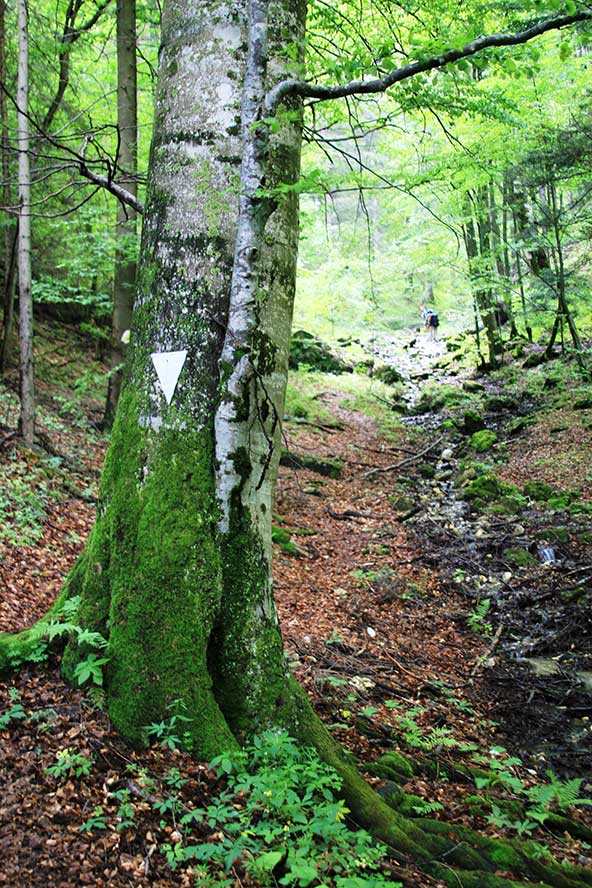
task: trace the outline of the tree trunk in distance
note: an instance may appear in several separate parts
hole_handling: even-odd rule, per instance
[[[122,335],[130,328],[136,287],[136,262],[135,258],[137,229],[136,212],[130,208],[119,203],[117,213],[112,325],[111,338],[110,371],[104,421],[106,427],[112,426],[120,394],[126,346],[122,341]],[[119,148],[118,163],[124,175],[119,180],[132,195],[137,196],[137,75],[136,52],[136,0],[117,0],[117,24],[118,118]]]
[[[18,29],[19,49],[17,94],[18,116],[18,182],[19,186],[18,241],[20,364],[20,432],[27,446],[33,446],[35,417],[33,362],[33,313],[31,287],[30,175],[29,145],[28,94],[28,20],[26,0],[18,0]]]

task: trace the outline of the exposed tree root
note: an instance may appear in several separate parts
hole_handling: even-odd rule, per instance
[[[433,820],[417,820],[405,816],[392,809],[366,782],[357,770],[344,760],[343,752],[313,711],[303,691],[295,683],[291,691],[299,713],[286,726],[302,742],[315,747],[321,757],[339,773],[343,781],[342,794],[355,821],[406,859],[415,861],[420,867],[452,888],[507,888],[529,883],[513,880],[512,876],[533,881],[548,888],[582,888],[592,885],[592,873],[582,867],[558,864],[552,860],[536,859],[534,855],[544,853],[536,843],[488,838],[466,827]]]

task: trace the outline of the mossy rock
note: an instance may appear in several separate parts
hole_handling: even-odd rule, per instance
[[[462,388],[466,391],[472,393],[480,393],[485,391],[485,385],[475,380],[465,380],[462,385]]]
[[[301,364],[321,372],[340,374],[353,371],[353,367],[332,352],[328,345],[306,331],[300,330],[292,334],[290,345],[289,367],[296,370]]]
[[[573,502],[577,497],[577,495],[568,491],[557,492],[546,501],[546,504],[549,509],[559,511],[569,508]]]
[[[465,434],[470,435],[485,429],[485,423],[480,413],[473,409],[469,409],[464,412],[462,423],[460,427],[461,431]]]
[[[507,395],[492,395],[485,400],[484,405],[485,410],[492,412],[510,411],[514,410],[519,406],[518,403],[514,397]]]
[[[436,471],[433,465],[427,463],[423,463],[418,466],[417,470],[419,474],[423,477],[428,478],[433,478]]]
[[[592,514],[592,503],[574,503],[569,506],[569,512],[572,514]]]
[[[486,473],[478,476],[467,486],[463,492],[463,497],[468,500],[487,502],[493,502],[504,496],[514,496],[519,493],[518,489],[514,485],[507,482],[503,482],[491,473]]]
[[[553,389],[558,387],[562,382],[562,377],[555,375],[551,376],[547,376],[543,383],[543,388],[547,390]]]
[[[309,455],[299,454],[284,450],[281,454],[279,463],[283,466],[295,469],[307,469],[315,472],[323,476],[335,479],[340,479],[343,468],[343,464],[339,459],[323,458]]]
[[[545,502],[556,494],[556,489],[547,483],[539,481],[530,481],[525,484],[523,490],[523,495],[532,500]]]
[[[436,412],[444,408],[453,408],[458,406],[464,401],[468,401],[468,395],[455,386],[449,385],[441,385],[439,386],[432,386],[423,390],[413,412],[420,414],[430,412]]]
[[[282,550],[284,552],[295,557],[299,557],[300,553],[297,547],[291,540],[291,533],[284,528],[278,527],[274,525],[272,528],[272,542],[278,545]]]
[[[581,410],[592,409],[592,396],[589,396],[576,400],[573,405],[573,410]]]
[[[518,567],[529,567],[538,563],[536,558],[526,549],[522,547],[510,547],[503,550],[503,559]]]
[[[394,510],[400,512],[409,512],[415,505],[415,501],[412,497],[404,495],[400,495],[390,498],[391,505]]]
[[[407,758],[401,754],[395,751],[390,751],[382,756],[374,762],[366,766],[365,770],[372,775],[381,777],[388,780],[393,780],[398,783],[405,782],[413,776],[414,772],[413,767]]]
[[[470,437],[470,445],[478,453],[484,452],[492,448],[498,439],[496,433],[488,429],[483,429],[476,432]]]
[[[548,528],[538,534],[538,539],[543,542],[551,543],[566,544],[570,542],[571,534],[569,527],[560,526]],[[590,534],[590,540],[592,543],[592,534]]]
[[[544,352],[537,352],[529,355],[525,360],[522,365],[523,368],[528,369],[537,367],[541,365],[547,361],[547,358]]]
[[[528,426],[532,424],[532,421],[524,417],[516,417],[509,422],[507,427],[507,431],[509,435],[515,435],[525,430]]]
[[[525,510],[528,506],[528,500],[524,497],[517,493],[513,495],[503,495],[496,504],[492,506],[491,511],[501,514],[518,514]]]
[[[382,365],[375,368],[372,374],[374,378],[379,380],[387,385],[395,385],[404,382],[404,377],[394,366]]]

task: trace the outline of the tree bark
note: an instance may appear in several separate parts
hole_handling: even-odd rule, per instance
[[[110,428],[113,422],[121,388],[123,366],[126,347],[122,341],[122,335],[131,327],[136,281],[136,251],[137,221],[135,211],[119,202],[117,214],[112,326],[111,336],[110,373],[104,420],[105,426]],[[136,52],[136,0],[117,0],[118,134],[119,138],[118,165],[122,172],[119,184],[123,185],[130,194],[137,198],[137,75]]]
[[[3,323],[2,340],[0,346],[0,373],[4,373],[7,367],[10,354],[14,317],[16,249],[17,227],[13,222],[13,217],[7,209],[5,223],[3,229],[3,279],[2,283]],[[5,207],[11,207],[10,168],[8,145],[9,139],[7,98],[5,92],[0,90],[0,139],[3,146],[2,155],[2,201]],[[0,83],[6,83],[6,17],[7,5],[6,0],[0,0]]]
[[[20,432],[27,446],[33,446],[35,417],[33,362],[33,314],[31,284],[30,180],[28,100],[28,17],[26,0],[18,0],[18,29],[19,49],[17,94],[18,116],[18,184],[19,188],[18,213],[18,245],[20,364]]]
[[[155,124],[134,321],[127,370],[102,481],[97,522],[84,555],[69,583],[69,591],[82,594],[78,620],[108,635],[111,658],[105,681],[113,724],[133,742],[143,742],[142,727],[163,716],[173,700],[184,701],[196,752],[205,758],[266,725],[293,722],[304,705],[288,673],[270,585],[271,512],[286,375],[297,244],[297,203],[294,194],[277,203],[273,196],[274,183],[297,181],[299,170],[300,122],[289,119],[272,138],[250,125],[261,114],[266,53],[245,78],[246,20],[228,0],[196,5],[188,0],[176,0],[165,9]],[[304,3],[272,5],[271,46],[293,34],[295,42],[303,37]],[[187,352],[170,404],[162,394],[151,356],[167,352]],[[70,647],[63,665],[69,675],[82,652]],[[271,63],[269,76],[278,79],[282,73],[279,57]],[[235,85],[245,82],[241,128],[241,96]],[[244,151],[246,159],[239,189],[239,165]]]

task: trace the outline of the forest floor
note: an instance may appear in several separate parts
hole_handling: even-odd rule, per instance
[[[287,465],[281,468],[274,519],[276,600],[291,666],[324,721],[383,793],[396,782],[407,795],[407,813],[420,818],[428,814],[451,824],[465,824],[494,836],[529,835],[560,859],[592,866],[592,826],[585,807],[571,805],[576,796],[592,797],[592,630],[591,608],[592,392],[564,360],[526,370],[520,346],[501,372],[476,377],[463,355],[463,339],[435,345],[405,334],[367,346],[375,358],[399,368],[404,379],[391,387],[355,373],[341,377],[301,372],[294,374],[286,424]],[[162,847],[177,841],[174,805],[211,803],[225,786],[212,770],[165,743],[141,752],[129,750],[113,731],[96,695],[64,686],[53,654],[48,663],[33,664],[0,682],[0,886],[194,885],[191,868],[172,869]],[[84,344],[73,331],[46,324],[38,346],[41,410],[39,450],[24,452],[14,435],[17,402],[13,377],[0,390],[0,632],[22,629],[47,611],[92,527],[97,484],[106,444],[100,432],[102,366],[83,357]],[[392,877],[410,888],[438,883],[401,861]],[[63,761],[64,751],[79,762],[81,773],[50,774],[47,769]],[[493,434],[474,438],[481,424]],[[312,456],[316,469],[300,467]],[[236,886],[254,884],[237,875]],[[555,820],[540,814],[553,807]]]

